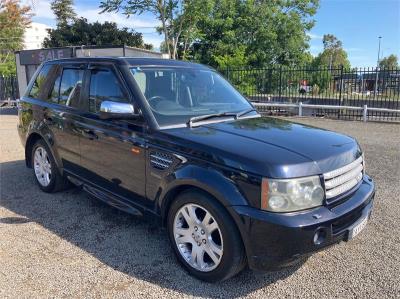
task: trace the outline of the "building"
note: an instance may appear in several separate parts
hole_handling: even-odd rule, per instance
[[[26,29],[24,35],[24,49],[26,50],[42,48],[42,45],[44,40],[48,35],[48,31],[46,30],[52,28],[44,24],[32,22],[29,28]]]
[[[144,49],[131,47],[123,45],[121,46],[74,46],[59,48],[36,49],[17,51],[16,54],[17,80],[18,78],[19,96],[23,95],[28,84],[33,75],[40,64],[45,61],[63,58],[80,57],[97,57],[101,56],[118,57],[144,57],[167,58],[168,55],[157,52]]]

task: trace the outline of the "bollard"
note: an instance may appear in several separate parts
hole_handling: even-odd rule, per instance
[[[301,117],[303,115],[302,108],[302,102],[299,102],[299,108],[298,115]]]

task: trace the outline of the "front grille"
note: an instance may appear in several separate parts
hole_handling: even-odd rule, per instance
[[[364,164],[362,155],[357,160],[345,166],[327,173],[323,174],[325,184],[326,198],[328,202],[338,196],[339,196],[355,187],[362,179],[363,175]]]

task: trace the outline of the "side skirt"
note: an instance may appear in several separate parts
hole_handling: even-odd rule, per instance
[[[68,180],[70,180],[73,184],[82,189],[91,195],[100,200],[111,206],[128,213],[137,216],[152,215],[150,216],[158,218],[161,217],[153,211],[147,208],[137,204],[133,204],[131,200],[126,199],[115,194],[109,192],[103,188],[95,185],[76,175],[66,170],[64,170],[67,175]]]

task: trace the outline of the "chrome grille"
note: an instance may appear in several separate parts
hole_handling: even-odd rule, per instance
[[[155,168],[160,170],[164,170],[168,168],[172,165],[173,161],[173,157],[171,155],[159,152],[152,152],[150,155],[150,159],[151,165]]]
[[[363,174],[364,165],[363,156],[360,156],[357,160],[345,166],[327,173],[323,174],[325,185],[326,196],[327,200],[331,199],[344,193],[350,190],[358,184],[362,180]]]

